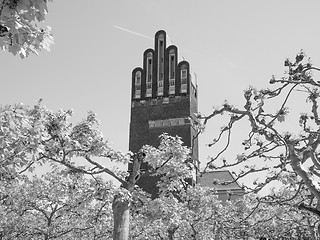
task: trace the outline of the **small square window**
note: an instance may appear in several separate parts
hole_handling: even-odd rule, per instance
[[[158,88],[158,94],[156,95],[160,96],[163,96],[163,88]]]
[[[177,121],[179,121],[179,125],[184,125],[185,122],[183,118],[181,118]]]
[[[138,70],[135,74],[135,85],[140,85],[141,83],[141,72],[139,71]]]
[[[152,105],[157,105],[157,99],[152,99],[151,104]]]
[[[149,128],[152,128],[156,126],[155,122],[153,121],[149,121]]]
[[[181,93],[187,93],[187,84],[182,84],[181,87]]]
[[[181,79],[186,79],[187,77],[187,69],[182,69],[181,72]]]
[[[163,121],[161,120],[159,120],[155,122],[155,127],[162,127],[163,125]]]
[[[170,86],[169,89],[169,94],[172,95],[173,94],[174,96],[175,92],[175,86]]]
[[[147,89],[146,93],[146,97],[152,97],[152,89],[150,88],[148,89]]]
[[[171,121],[172,125],[179,125],[179,119],[172,119]]]
[[[163,125],[166,126],[171,126],[171,121],[169,120],[164,120]]]
[[[169,103],[169,99],[170,98],[166,97],[164,98],[163,99],[163,104],[168,104]]]
[[[185,78],[186,79],[181,79],[181,84],[187,84],[187,79]]]
[[[135,94],[135,98],[137,99],[141,97],[141,95],[140,91],[136,91]]]

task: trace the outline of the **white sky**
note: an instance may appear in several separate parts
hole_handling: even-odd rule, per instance
[[[192,0],[97,0],[91,1],[78,0],[56,1],[49,4],[49,13],[46,23],[52,27],[55,41],[51,52],[41,52],[39,56],[32,56],[23,61],[5,52],[0,52],[0,81],[1,85],[0,104],[10,104],[22,102],[30,106],[40,98],[44,98],[44,105],[53,110],[74,108],[74,117],[79,120],[85,116],[88,110],[93,110],[101,121],[101,130],[116,150],[127,151],[130,110],[130,97],[131,71],[138,66],[142,66],[142,58],[144,50],[154,47],[151,39],[158,30],[163,29],[180,51],[198,77],[199,93],[199,108],[201,113],[209,114],[213,106],[219,106],[226,99],[242,105],[242,90],[249,86],[267,87],[272,73],[281,76],[284,70],[283,62],[286,57],[293,58],[302,48],[312,58],[315,65],[320,65],[320,35],[319,31],[320,15],[320,2],[316,0],[312,1],[278,0],[261,1],[253,0],[227,0],[223,1],[209,0],[196,1]],[[207,130],[200,140],[200,156],[203,162],[212,152],[205,147],[206,143],[217,136]],[[138,34],[130,33],[119,28],[127,29]]]

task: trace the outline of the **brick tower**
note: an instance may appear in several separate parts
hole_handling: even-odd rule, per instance
[[[156,147],[159,145],[159,135],[165,132],[172,136],[180,136],[185,146],[192,148],[192,156],[195,166],[198,166],[198,140],[196,137],[196,132],[190,120],[198,110],[197,87],[192,83],[189,64],[187,61],[178,62],[178,50],[176,46],[172,45],[166,47],[166,31],[160,30],[155,35],[155,42],[154,49],[146,49],[143,55],[143,68],[139,67],[135,68],[132,72],[132,83],[131,114],[129,144],[129,150],[135,153],[139,151],[143,145],[147,144]],[[157,189],[155,186],[158,179],[145,174],[138,182],[138,185],[151,194],[156,195]],[[145,164],[140,167],[142,171],[148,170],[148,166]],[[192,181],[196,182],[196,175]],[[129,163],[129,171],[131,166]]]

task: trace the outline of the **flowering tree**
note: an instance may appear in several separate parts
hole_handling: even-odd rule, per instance
[[[152,200],[146,201],[144,203],[140,208],[135,208],[132,214],[131,236],[135,239],[212,239],[216,235],[218,230],[217,226],[217,222],[219,222],[219,213],[222,207],[221,203],[214,193],[214,189],[204,188],[199,186],[195,187],[189,186],[185,191],[179,191],[179,195],[173,194],[160,195],[160,197]]]
[[[159,189],[159,197],[155,199],[142,198],[140,206],[134,208],[132,214],[131,237],[138,239],[194,239],[200,236],[210,236],[204,233],[209,229],[204,228],[202,220],[208,220],[214,217],[216,210],[220,206],[220,202],[212,189],[204,189],[200,187],[193,187],[188,182],[193,176],[193,167],[188,160],[190,157],[190,149],[182,145],[181,137],[174,137],[163,134],[158,148],[147,146],[143,147],[143,150],[146,155],[145,162],[147,162],[150,168],[151,175],[155,176],[159,176],[160,181],[156,184]]]
[[[111,206],[113,198],[114,186],[109,182],[107,183],[98,178],[89,180],[83,177],[83,174],[76,173],[71,175],[55,170],[53,172],[45,174],[40,178],[35,176],[31,179],[24,177],[19,181],[15,180],[7,181],[1,181],[0,192],[0,233],[1,239],[105,239],[112,236],[112,211]]]
[[[181,146],[182,142],[180,138],[163,135],[160,140],[160,145],[158,149],[148,146],[140,153],[134,155],[130,153],[124,154],[113,150],[103,138],[102,134],[97,128],[98,122],[94,114],[90,112],[86,119],[74,125],[68,121],[72,111],[62,111],[54,112],[47,110],[40,102],[33,107],[26,107],[21,104],[2,107],[0,111],[0,119],[1,123],[0,134],[0,176],[2,180],[9,181],[21,178],[21,174],[34,170],[39,165],[48,165],[54,168],[58,165],[66,167],[65,171],[71,174],[85,174],[95,178],[103,174],[107,174],[121,183],[121,187],[115,192],[112,206],[114,227],[113,234],[113,239],[128,239],[129,233],[130,207],[132,200],[132,196],[136,191],[135,185],[140,175],[140,164],[145,159],[154,169],[154,174],[165,175],[161,177],[164,184],[159,186],[164,195],[169,190],[178,191],[186,186],[184,179],[191,177],[191,168],[185,162],[189,155],[189,148]],[[127,164],[130,160],[134,161],[131,173],[114,168],[108,167],[108,161]]]
[[[1,199],[0,210],[2,225],[1,234],[4,239],[12,237],[26,239],[38,236],[48,239],[52,238],[71,239],[105,238],[111,234],[111,225],[113,220],[113,239],[129,239],[129,227],[132,238],[141,239],[239,239],[247,234],[252,237],[265,236],[272,232],[277,235],[290,236],[312,236],[311,229],[316,237],[318,220],[311,217],[309,212],[316,207],[315,199],[303,181],[292,171],[284,171],[279,179],[286,187],[287,192],[281,193],[275,192],[259,199],[254,195],[247,196],[244,200],[222,206],[214,194],[214,190],[198,187],[193,187],[187,184],[187,179],[192,177],[192,166],[188,164],[190,150],[183,146],[180,138],[166,135],[161,135],[159,148],[145,146],[142,150],[143,154],[123,154],[112,150],[97,128],[97,121],[93,113],[89,113],[86,119],[74,125],[68,121],[72,111],[51,112],[39,103],[33,107],[24,107],[23,105],[7,106],[1,109],[0,147]],[[151,199],[134,184],[141,174],[139,167],[141,161],[146,161],[151,167],[151,174],[158,175],[161,179],[158,184],[160,197],[156,199]],[[51,165],[53,172],[41,178],[29,179],[22,175],[33,170],[40,165]],[[133,161],[133,169],[131,173],[114,168],[108,168],[106,160],[128,163],[129,159]],[[122,183],[122,187],[115,189],[110,183],[103,181],[100,177],[104,172]],[[84,175],[92,176],[87,180]],[[112,212],[114,218],[109,218]]]
[[[0,0],[0,48],[3,50],[8,51],[15,55],[19,54],[21,58],[27,57],[32,53],[38,54],[38,51],[43,49],[50,50],[50,45],[53,44],[53,39],[51,33],[51,28],[49,27],[42,28],[37,25],[38,22],[43,22],[48,12],[47,5],[48,0]]]
[[[319,89],[320,85],[316,78],[316,74],[320,69],[313,66],[306,58],[303,51],[296,56],[295,61],[285,60],[285,66],[287,70],[284,77],[280,78],[272,77],[269,83],[278,85],[273,89],[264,89],[258,90],[252,87],[244,91],[244,106],[242,107],[232,105],[227,102],[207,116],[199,116],[205,126],[211,121],[223,114],[227,115],[229,120],[226,126],[221,128],[220,134],[208,146],[215,146],[226,139],[224,148],[207,162],[205,170],[209,168],[215,169],[239,167],[240,171],[235,170],[236,180],[250,176],[263,176],[246,185],[248,191],[258,192],[269,184],[276,181],[284,175],[291,174],[298,176],[296,183],[296,190],[300,184],[307,187],[314,196],[316,201],[320,199],[320,188],[319,184],[320,168],[319,152],[320,136],[320,122],[318,110],[318,99],[320,95]],[[243,153],[238,154],[235,160],[223,160],[219,157],[226,152],[230,146],[232,133],[237,129],[237,125],[244,129],[240,122],[247,123],[248,132],[242,143],[244,149]]]
[[[273,189],[269,195],[262,197],[254,193],[246,194],[243,198],[239,198],[234,201],[227,201],[222,204],[214,193],[214,189],[203,188],[199,186],[195,187],[190,187],[176,198],[174,194],[165,195],[153,200],[146,200],[132,211],[131,236],[134,239],[151,239],[155,240],[166,239],[213,239],[217,240],[240,239],[319,239],[319,232],[318,232],[320,220],[308,211],[298,208],[303,204],[310,206],[310,191],[306,188],[297,191],[293,183],[290,187],[283,188],[277,190]],[[283,177],[282,181],[291,181],[290,177]]]
[[[20,104],[12,106],[5,106],[0,111],[1,122],[0,135],[0,173],[1,179],[6,180],[15,179],[28,170],[33,171],[36,166],[43,164],[54,166],[57,164],[67,167],[70,174],[77,173],[86,174],[94,177],[106,173],[122,183],[123,187],[117,193],[114,202],[115,227],[122,224],[116,221],[122,216],[120,211],[117,207],[119,204],[124,202],[129,212],[129,203],[125,199],[129,198],[129,189],[133,186],[131,183],[133,177],[126,180],[127,172],[118,170],[117,168],[111,169],[106,166],[107,160],[123,163],[128,163],[131,156],[130,154],[123,154],[113,150],[103,138],[102,134],[97,128],[98,123],[94,114],[90,112],[85,120],[73,126],[68,120],[71,115],[71,111],[59,111],[55,113],[48,110],[39,103],[33,107],[25,107]],[[104,165],[99,163],[99,158],[104,160]],[[132,176],[138,173],[134,172]]]
[[[308,196],[308,189],[305,189],[298,194],[292,189],[283,188],[279,190],[272,190],[269,196],[261,197],[252,193],[247,195],[235,202],[228,202],[219,213],[223,216],[220,221],[221,230],[219,233],[221,239],[257,239],[261,238],[268,239],[318,239],[319,237],[318,229],[320,220],[308,211],[301,210],[297,207],[303,202],[309,202]]]

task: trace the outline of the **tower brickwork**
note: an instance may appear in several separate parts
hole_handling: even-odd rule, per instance
[[[193,125],[191,120],[198,111],[198,105],[197,86],[192,82],[189,63],[185,60],[178,62],[178,48],[173,45],[166,47],[166,35],[165,31],[161,30],[155,34],[155,42],[154,49],[147,49],[143,55],[143,67],[137,67],[132,72],[132,87],[129,150],[133,152],[138,152],[142,146],[146,144],[158,147],[159,143],[159,135],[166,133],[173,136],[177,135],[181,137],[184,144],[192,149],[192,156],[195,166],[198,166],[198,139],[195,137],[197,133]],[[138,185],[151,194],[155,194],[157,178],[146,175],[138,180]],[[142,164],[141,170],[148,170],[148,165]],[[196,181],[196,177],[192,181]]]

